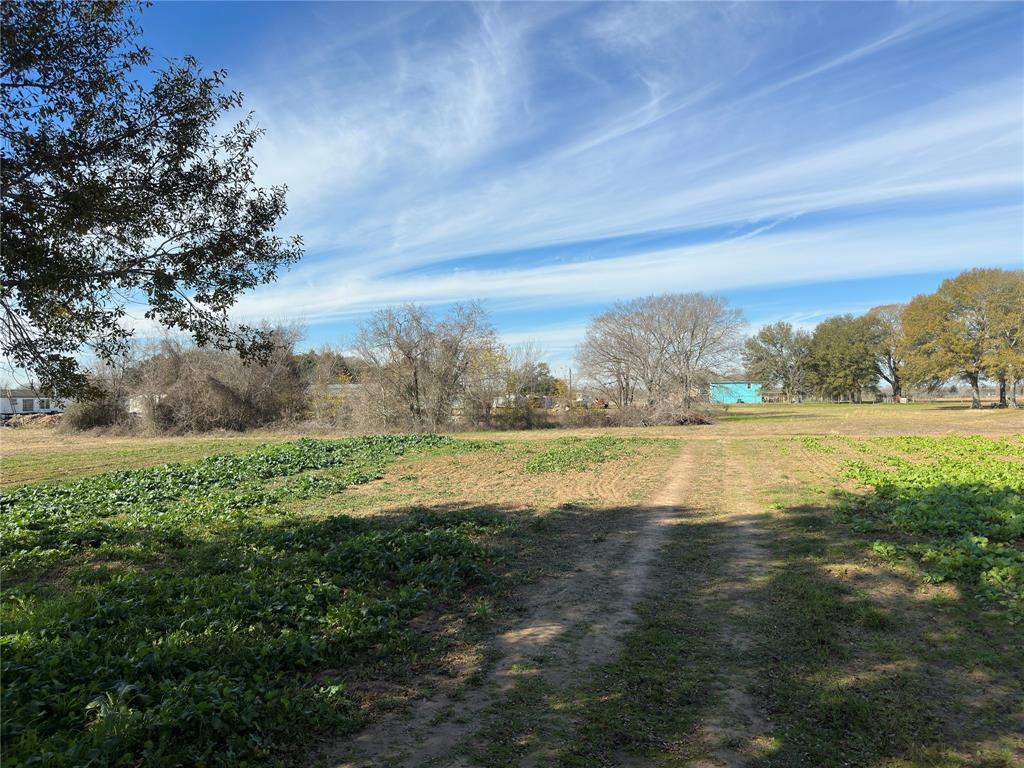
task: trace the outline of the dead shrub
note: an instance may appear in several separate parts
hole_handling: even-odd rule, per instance
[[[62,431],[81,431],[110,426],[123,422],[127,419],[127,413],[123,404],[111,397],[104,396],[94,400],[85,400],[73,403],[63,412],[59,425]]]

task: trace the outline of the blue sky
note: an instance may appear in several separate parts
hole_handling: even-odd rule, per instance
[[[216,3],[156,2],[143,16],[145,39],[159,58],[194,53],[207,68],[224,68],[267,134],[257,150],[261,182],[288,184],[290,213],[281,230],[304,235],[306,258],[274,284],[245,297],[236,309],[239,319],[302,320],[307,326],[306,345],[346,344],[361,319],[377,307],[409,300],[443,307],[460,299],[481,299],[508,342],[539,341],[557,369],[569,363],[588,317],[615,301],[669,290],[723,293],[743,308],[752,326],[783,318],[807,327],[831,314],[860,311],[932,290],[947,276],[977,266],[1023,267],[1024,251],[1024,5],[1013,3],[492,4]]]

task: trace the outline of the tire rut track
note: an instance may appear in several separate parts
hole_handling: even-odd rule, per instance
[[[706,714],[698,731],[705,755],[692,763],[693,768],[735,768],[750,764],[760,757],[760,740],[771,733],[771,725],[761,706],[750,693],[747,684],[756,661],[752,658],[758,640],[748,630],[749,617],[761,609],[756,598],[759,578],[771,568],[768,551],[763,543],[770,535],[759,519],[767,512],[758,502],[759,491],[757,479],[747,463],[737,461],[727,449],[737,449],[737,443],[723,441],[716,452],[721,463],[714,472],[704,471],[705,478],[713,477],[713,493],[706,493],[700,514],[720,528],[721,533],[715,547],[719,549],[723,570],[707,600],[707,609],[718,612],[721,644],[728,652],[730,663],[723,667],[719,703]]]
[[[656,493],[649,504],[624,511],[630,522],[585,551],[573,570],[525,587],[520,596],[525,613],[513,626],[498,634],[491,643],[491,655],[496,659],[481,686],[453,694],[443,693],[415,702],[407,718],[390,718],[369,726],[354,737],[320,751],[320,762],[340,768],[450,766],[463,765],[457,754],[460,745],[476,731],[485,712],[499,702],[515,683],[515,668],[529,664],[536,665],[545,682],[558,687],[568,685],[589,666],[613,658],[635,617],[635,608],[647,585],[649,571],[664,541],[668,526],[682,513],[677,501],[692,472],[692,451],[686,444],[668,471],[664,487]]]

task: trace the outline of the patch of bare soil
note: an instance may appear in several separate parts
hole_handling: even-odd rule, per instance
[[[14,415],[3,422],[2,426],[10,428],[52,428],[60,424],[62,414],[49,414],[37,413],[33,414]]]
[[[487,655],[493,660],[479,685],[466,690],[458,686],[440,687],[432,696],[413,702],[405,718],[394,718],[372,725],[350,740],[327,745],[320,752],[318,761],[341,768],[362,768],[370,766],[394,766],[463,765],[457,753],[459,745],[476,730],[483,714],[514,686],[517,669],[533,666],[549,685],[567,686],[590,665],[611,659],[635,616],[634,607],[644,593],[650,568],[663,543],[667,527],[680,512],[676,500],[691,471],[689,450],[671,466],[666,483],[648,505],[618,509],[619,519],[607,532],[581,538],[572,569],[524,587],[517,597],[521,608],[516,619],[493,639]],[[578,522],[587,526],[584,509]]]

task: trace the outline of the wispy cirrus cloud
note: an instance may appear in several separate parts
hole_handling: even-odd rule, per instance
[[[581,308],[661,290],[727,290],[1022,263],[1022,100],[1022,7],[998,4],[573,4],[297,5],[294,14],[311,14],[303,39],[285,41],[259,22],[261,6],[253,6],[248,33],[274,42],[233,68],[268,134],[260,149],[261,179],[290,184],[288,228],[303,233],[309,248],[304,261],[276,285],[261,288],[239,304],[238,317],[297,317],[326,326],[393,302],[414,301],[436,304],[477,297],[501,311],[517,334],[554,325],[559,345],[582,327],[582,317],[554,317],[549,308]],[[597,245],[610,238],[619,244],[612,254]]]
[[[978,212],[917,217],[909,228],[905,219],[848,222],[807,229],[768,232],[753,238],[740,237],[719,242],[652,251],[611,258],[517,268],[511,263],[489,269],[463,269],[439,273],[381,277],[369,271],[343,273],[333,280],[326,275],[305,283],[300,273],[288,276],[278,288],[245,298],[239,307],[241,316],[291,318],[300,307],[302,316],[314,322],[358,315],[387,304],[411,302],[442,304],[479,296],[486,297],[493,307],[538,310],[556,301],[560,307],[583,305],[667,291],[718,291],[750,286],[851,279],[864,276],[956,269],[964,262],[964,242],[971,241],[970,261],[981,265],[1006,264],[1006,255],[1016,247],[1013,230],[1019,223],[1019,211],[1012,206]],[[878,258],[898,250],[900,259]]]

